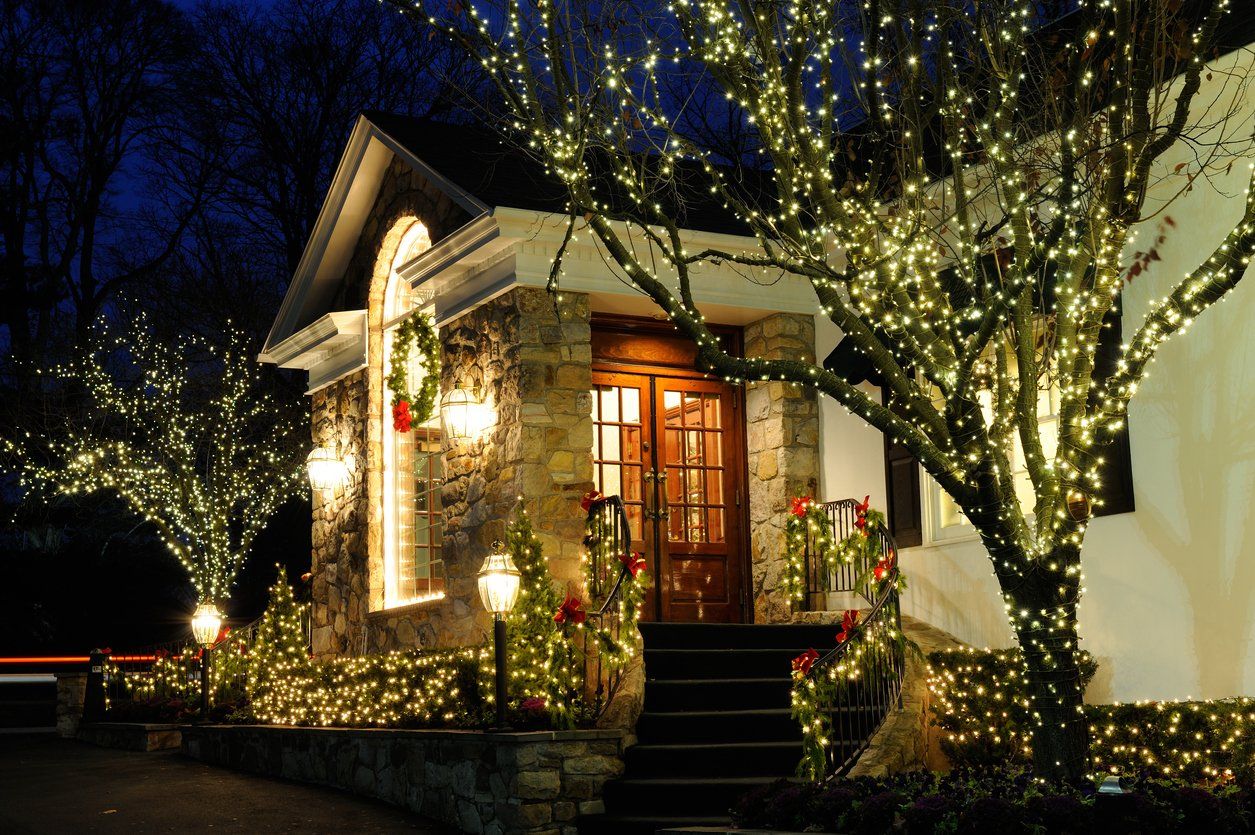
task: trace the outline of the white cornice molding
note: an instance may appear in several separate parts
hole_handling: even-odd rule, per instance
[[[273,363],[283,368],[301,369],[307,371],[309,380],[307,394],[310,394],[367,365],[367,331],[365,310],[330,312],[287,338],[260,356],[260,361]]]

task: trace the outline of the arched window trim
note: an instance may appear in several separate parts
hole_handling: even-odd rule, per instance
[[[438,418],[401,435],[393,429],[391,414],[391,392],[384,386],[382,406],[383,474],[382,512],[383,516],[383,609],[391,609],[443,598],[443,572],[440,557],[443,526],[437,497],[442,464]],[[416,220],[404,232],[393,256],[383,296],[381,369],[384,380],[388,376],[393,332],[397,324],[413,313],[419,301],[406,280],[400,276],[401,270],[430,247],[430,238],[424,225]]]

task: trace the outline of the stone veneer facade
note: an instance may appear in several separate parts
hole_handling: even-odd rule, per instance
[[[474,577],[493,540],[501,537],[521,497],[560,582],[578,582],[583,521],[579,500],[593,485],[591,399],[591,317],[588,296],[565,292],[560,303],[543,289],[517,286],[440,327],[442,391],[465,385],[478,390],[495,420],[482,436],[471,441],[444,441],[446,483],[443,487],[445,598],[385,610],[383,588],[383,420],[387,401],[382,372],[384,296],[395,252],[406,229],[416,220],[426,225],[433,244],[465,222],[467,216],[401,163],[389,168],[341,284],[337,309],[367,309],[367,367],[312,394],[312,434],[315,445],[332,447],[351,464],[349,483],[313,496],[313,650],[318,656],[349,655],[413,647],[447,647],[483,641],[489,622],[478,601]],[[761,622],[788,620],[788,603],[778,594],[788,498],[817,491],[818,476],[818,409],[814,392],[777,382],[748,385],[747,410],[751,575],[754,620]],[[744,344],[748,356],[813,358],[814,326],[810,316],[775,314],[746,326]]]
[[[785,561],[785,533],[791,497],[805,495],[817,496],[819,475],[819,416],[816,390],[783,382],[761,382],[748,385],[746,394],[751,558],[751,581],[755,623],[787,622],[791,616],[790,603],[780,587]],[[814,362],[815,331],[813,317],[793,314],[775,314],[747,325],[744,335],[745,356],[769,359],[801,359]]]

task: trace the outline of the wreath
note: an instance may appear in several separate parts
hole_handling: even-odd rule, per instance
[[[395,430],[402,433],[409,432],[413,423],[423,423],[433,415],[439,384],[439,345],[434,325],[430,317],[420,312],[416,312],[398,325],[392,341],[390,356],[390,372],[387,377],[387,385],[393,396],[392,404],[393,424]],[[409,389],[409,364],[412,351],[417,351],[424,373],[416,392]]]

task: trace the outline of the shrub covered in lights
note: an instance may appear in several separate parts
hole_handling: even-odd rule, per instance
[[[1255,819],[1255,790],[1231,785],[1205,788],[1159,779],[1142,779],[1124,797],[1100,797],[1091,781],[1053,782],[1035,780],[1025,770],[957,770],[944,776],[929,772],[907,772],[880,778],[837,779],[822,783],[778,782],[747,793],[733,808],[734,822],[742,828],[791,831],[926,835],[934,833],[1026,833],[1102,833],[1109,835],[1140,833],[1247,833]]]
[[[485,648],[475,647],[436,652],[411,651],[324,660],[310,659],[302,623],[302,604],[297,603],[282,576],[272,589],[270,602],[249,657],[248,690],[251,713],[259,722],[324,726],[475,726],[482,722],[486,702],[490,697],[490,656]]]
[[[1128,774],[1144,773],[1193,781],[1255,781],[1255,699],[1230,699],[1192,702],[1144,702],[1129,704],[1089,705],[1084,708],[1089,731],[1091,768],[1095,771]],[[1011,762],[1028,763],[1031,758],[1032,715],[1018,650],[983,650],[963,649],[934,652],[929,657],[929,687],[933,694],[933,719],[944,732],[941,748],[956,766],[985,766]],[[1080,663],[1085,683],[1089,681],[1097,666],[1086,654]]]

